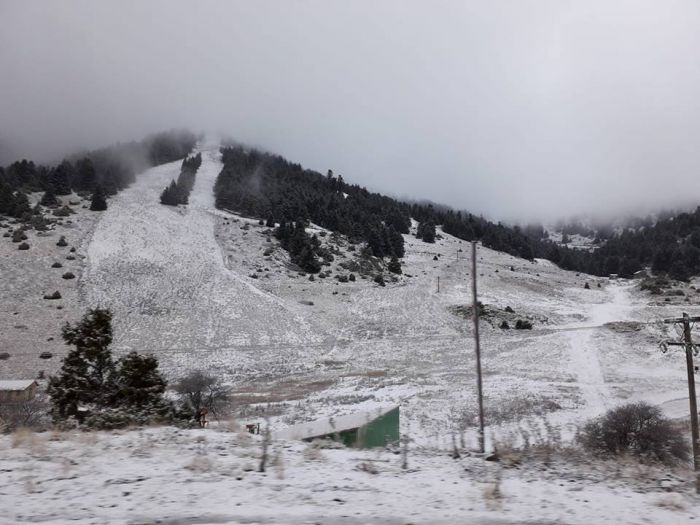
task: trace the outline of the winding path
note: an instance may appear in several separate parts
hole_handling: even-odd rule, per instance
[[[621,285],[616,283],[610,285],[606,291],[609,295],[609,301],[591,304],[586,314],[586,320],[566,327],[571,370],[577,379],[585,405],[583,410],[586,415],[597,415],[605,410],[608,406],[609,393],[599,355],[600,349],[593,337],[606,323],[629,320],[630,313],[632,306],[629,291],[630,285]]]

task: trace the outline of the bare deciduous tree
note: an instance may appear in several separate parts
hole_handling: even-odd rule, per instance
[[[39,395],[31,400],[5,403],[0,403],[0,431],[11,432],[21,427],[31,428],[37,430],[44,428],[49,423],[48,412],[49,406],[46,397],[42,395]]]
[[[195,370],[182,378],[175,384],[175,391],[179,394],[184,409],[189,411],[197,418],[204,407],[213,414],[217,419],[225,414],[229,407],[231,399],[230,388],[222,383],[221,379],[200,370]]]

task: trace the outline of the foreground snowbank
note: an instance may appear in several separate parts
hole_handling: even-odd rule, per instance
[[[509,467],[472,457],[451,460],[447,451],[421,448],[408,451],[408,470],[401,469],[402,455],[382,450],[327,449],[298,442],[276,442],[271,445],[268,472],[257,472],[261,448],[259,438],[236,430],[185,430],[163,427],[108,433],[18,434],[0,437],[0,506],[3,524],[33,523],[268,523],[291,524],[314,523],[572,523],[693,523],[700,510],[700,504],[686,481],[689,473],[644,467],[629,463],[611,464],[562,459],[557,453],[546,461],[532,461]]]

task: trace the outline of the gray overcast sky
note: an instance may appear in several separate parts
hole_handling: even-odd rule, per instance
[[[700,2],[667,0],[380,1],[126,1],[0,0],[0,155],[2,162],[21,156],[45,159],[82,146],[99,146],[166,128],[221,129],[240,141],[262,146],[319,171],[331,168],[350,181],[399,196],[425,198],[506,220],[546,219],[576,213],[605,213],[700,202]]]

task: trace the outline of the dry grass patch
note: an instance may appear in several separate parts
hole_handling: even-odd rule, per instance
[[[325,390],[332,386],[336,381],[326,379],[309,381],[299,380],[289,380],[271,384],[248,384],[232,392],[236,406],[240,407],[255,404],[268,404],[305,399],[310,394]]]
[[[194,456],[190,462],[184,466],[185,469],[193,472],[202,473],[209,472],[213,469],[214,465],[208,456],[202,455]]]

